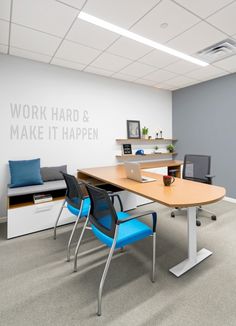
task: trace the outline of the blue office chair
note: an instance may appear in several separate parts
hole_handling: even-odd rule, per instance
[[[77,179],[72,175],[61,172],[63,176],[67,186],[66,196],[58,215],[54,228],[54,239],[56,239],[56,230],[63,208],[67,208],[72,214],[76,216],[76,220],[73,227],[68,243],[67,248],[67,261],[70,261],[70,249],[72,240],[79,221],[81,219],[88,216],[88,213],[90,205],[90,201],[85,185],[82,183],[78,183]]]
[[[77,217],[68,242],[67,249],[67,261],[70,261],[70,253],[71,243],[76,229],[79,221],[81,219],[88,216],[90,205],[90,200],[84,183],[78,181],[75,176],[71,175],[61,172],[67,185],[67,189],[65,199],[60,210],[54,226],[54,239],[56,239],[56,231],[59,220],[62,212],[64,208],[67,208],[71,213]],[[117,198],[120,206],[120,210],[123,211],[123,206],[119,195],[115,193],[108,192],[113,204],[114,202],[114,198]],[[89,229],[91,227],[86,227]]]
[[[98,308],[97,315],[101,316],[101,311],[102,293],[104,284],[111,260],[115,249],[123,248],[125,246],[133,243],[139,240],[141,240],[149,236],[153,236],[153,249],[152,276],[151,278],[153,283],[155,280],[156,232],[156,226],[157,214],[153,211],[142,212],[136,215],[131,215],[124,212],[116,212],[107,192],[103,190],[90,185],[86,185],[87,190],[91,201],[91,205],[89,213],[83,227],[75,252],[74,271],[77,271],[77,258],[80,245],[82,239],[86,228],[87,228],[88,223],[91,223],[92,232],[101,242],[110,248],[110,250],[103,274],[100,283],[98,295]],[[144,223],[137,220],[137,218],[148,215],[152,215],[153,221],[153,227],[151,228]]]

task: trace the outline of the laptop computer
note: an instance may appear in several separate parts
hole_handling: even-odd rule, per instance
[[[141,172],[140,166],[138,163],[130,162],[125,162],[124,165],[127,177],[128,178],[142,183],[156,181],[156,179],[147,177],[142,177]]]

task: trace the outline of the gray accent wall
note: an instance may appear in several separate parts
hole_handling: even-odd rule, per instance
[[[204,154],[212,156],[212,173],[216,175],[213,184],[225,186],[226,190],[226,196],[236,198],[236,73],[229,75],[178,90],[173,92],[173,136],[178,139],[176,149],[178,153],[177,159],[183,159],[185,154]]]

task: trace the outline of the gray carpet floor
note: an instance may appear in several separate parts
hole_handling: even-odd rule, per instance
[[[198,228],[198,249],[204,247],[213,251],[213,255],[195,268],[179,278],[174,277],[168,270],[186,257],[187,253],[187,228],[186,219],[183,215],[174,219],[169,217],[170,211],[167,207],[155,204],[147,205],[138,209],[143,210],[152,208],[158,210],[157,271],[157,281],[153,284],[150,280],[152,239],[146,239],[134,245],[127,247],[124,253],[117,253],[112,261],[104,291],[102,317],[96,317],[97,301],[97,290],[107,254],[107,249],[100,249],[86,255],[86,251],[99,245],[97,241],[88,230],[80,251],[84,253],[79,260],[79,269],[77,273],[73,273],[73,262],[67,263],[65,259],[66,253],[65,249],[72,225],[58,228],[58,240],[53,240],[52,229],[6,241],[6,224],[0,224],[0,326],[38,326],[109,325],[119,326],[126,325],[156,325],[165,326],[176,325],[187,326],[198,325],[208,326],[236,325],[236,204],[223,201],[208,207],[218,215],[218,219],[215,223],[206,217],[201,218],[202,226]],[[79,226],[78,233],[82,230]]]

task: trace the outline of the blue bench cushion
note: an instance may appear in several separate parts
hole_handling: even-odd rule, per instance
[[[89,198],[85,198],[84,203],[83,201],[83,206],[81,216],[80,216],[81,218],[87,216],[90,204],[90,200]],[[70,212],[74,215],[78,216],[80,211],[80,210],[68,204],[67,203],[67,207]]]
[[[128,221],[124,223],[119,226],[118,235],[116,244],[116,248],[120,248],[149,236],[153,233],[152,229],[144,223],[135,219],[134,220]],[[96,226],[92,225],[92,230],[95,235],[100,241],[104,243],[109,247],[111,247],[113,242],[113,238],[109,237],[99,230]],[[120,213],[117,213],[118,219],[121,220],[129,217],[131,215],[130,214],[122,212],[118,212]]]

